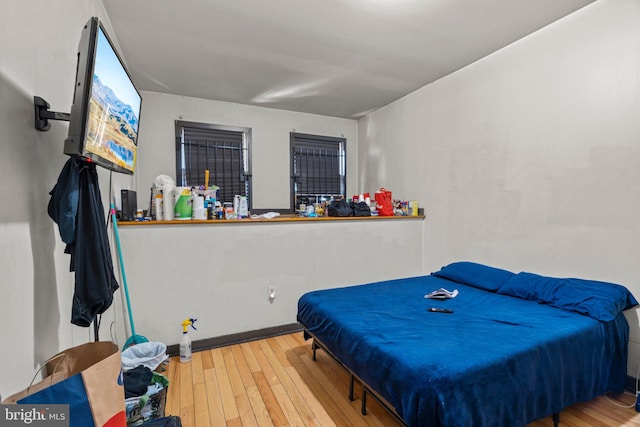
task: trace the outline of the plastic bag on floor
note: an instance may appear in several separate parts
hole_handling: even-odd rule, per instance
[[[159,342],[147,342],[134,345],[128,348],[122,352],[122,368],[126,371],[134,368],[140,365],[147,367],[152,370],[155,370],[158,366],[170,357],[166,354],[166,345]]]

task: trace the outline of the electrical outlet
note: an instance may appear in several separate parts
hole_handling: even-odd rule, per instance
[[[269,301],[273,301],[276,297],[276,286],[274,285],[268,285],[268,297]]]

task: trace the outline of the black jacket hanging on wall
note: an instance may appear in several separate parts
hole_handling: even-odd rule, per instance
[[[72,305],[71,323],[88,328],[97,315],[107,310],[113,301],[113,294],[119,287],[114,274],[103,207],[95,164],[84,162],[72,156],[63,168],[56,184],[50,193],[51,197],[48,207],[48,214],[57,223],[63,242],[67,244],[65,252],[71,255],[70,271],[75,271],[75,287]]]

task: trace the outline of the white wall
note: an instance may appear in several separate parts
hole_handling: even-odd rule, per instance
[[[415,194],[426,209],[428,219],[425,229],[425,272],[457,260],[478,261],[518,271],[526,270],[550,275],[581,277],[620,282],[640,298],[640,115],[640,2],[633,0],[600,0],[512,45],[430,85],[359,121],[359,156],[361,185],[366,188],[381,185]],[[640,330],[635,309],[627,313],[632,331],[629,370],[634,376],[640,359]]]
[[[197,340],[295,323],[299,296],[308,291],[420,275],[422,268],[422,237],[425,221],[421,219],[382,219],[358,221],[317,221],[278,223],[233,223],[121,226],[120,233],[137,333],[168,345],[177,344],[181,336],[180,322],[189,317],[197,318],[197,331],[190,331],[191,339]],[[277,297],[272,303],[268,301],[267,287],[275,284]]]
[[[231,103],[142,91],[143,100],[140,127],[137,181],[138,195],[138,205],[148,206],[149,192],[154,178],[162,173],[175,178],[175,121],[180,120],[252,128],[252,167],[253,207],[265,209],[285,209],[290,207],[290,174],[289,133],[293,131],[305,133],[347,138],[347,193],[357,192],[357,122],[353,120],[286,111]]]
[[[34,129],[33,96],[38,95],[50,102],[52,111],[69,112],[72,100],[76,63],[76,52],[82,27],[91,16],[97,16],[104,20],[107,30],[111,28],[102,5],[99,0],[62,0],[54,2],[39,0],[25,2],[21,0],[4,0],[0,17],[0,135],[0,241],[0,268],[1,273],[0,312],[0,325],[2,345],[0,349],[0,393],[3,398],[27,386],[42,361],[63,349],[94,338],[90,329],[74,327],[70,323],[71,303],[74,281],[69,269],[69,256],[64,254],[57,228],[46,212],[51,190],[66,159],[62,152],[68,126],[63,122],[53,122],[49,132],[40,132]],[[119,301],[103,318],[107,326],[115,316]],[[107,192],[108,174],[100,170],[101,189]],[[103,337],[108,337],[108,328],[104,328]]]

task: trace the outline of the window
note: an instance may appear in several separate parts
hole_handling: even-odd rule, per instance
[[[245,128],[180,121],[176,121],[176,182],[178,186],[195,187],[205,184],[205,169],[210,171],[209,185],[215,185],[219,187],[218,200],[222,202],[232,202],[235,195],[247,196],[248,205],[251,210],[251,180],[250,157],[251,128]]]
[[[346,138],[340,138],[296,133],[290,133],[291,168],[291,209],[295,211],[302,203],[306,204],[319,202],[340,196],[345,197],[346,189]]]

